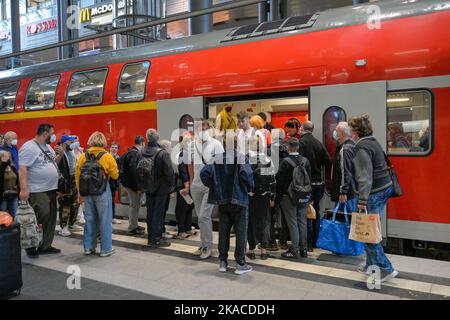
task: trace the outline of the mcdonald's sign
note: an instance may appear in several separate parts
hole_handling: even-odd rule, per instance
[[[109,13],[113,11],[113,7],[112,3],[108,3],[110,4],[105,4],[97,6],[98,7],[85,8],[81,9],[80,14],[80,23],[83,23],[91,21],[93,17],[104,14]]]
[[[80,14],[80,23],[82,23],[86,22],[91,21],[91,9],[89,8],[83,8],[85,9],[81,9]]]

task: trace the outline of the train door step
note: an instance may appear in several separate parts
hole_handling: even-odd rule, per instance
[[[348,256],[338,255],[330,253],[322,253],[318,256],[317,260],[320,261],[332,262],[341,264],[345,264],[357,266],[363,262],[365,261],[365,254],[363,254],[357,257],[352,256]]]

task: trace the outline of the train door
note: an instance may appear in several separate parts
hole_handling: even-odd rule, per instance
[[[161,139],[165,139],[171,141],[173,146],[179,142],[179,137],[180,131],[177,131],[177,129],[193,130],[194,119],[203,118],[205,113],[204,101],[204,97],[192,97],[190,98],[184,98],[161,100],[157,101],[157,129]],[[172,198],[169,204],[167,219],[169,221],[175,221],[174,214],[175,212],[176,198]]]
[[[374,136],[381,144],[385,150],[386,144],[386,96],[387,94],[386,81],[371,82],[313,87],[310,90],[310,119],[314,123],[315,127],[313,134],[318,139],[323,142],[331,157],[333,157],[337,146],[336,142],[333,138],[333,132],[338,122],[347,120],[352,116],[365,114],[369,114],[374,130]],[[383,236],[386,237],[387,233],[387,218],[385,213],[382,217]],[[322,207],[332,207],[333,205],[327,194],[324,198]],[[331,175],[331,168],[327,168],[326,173],[326,184],[329,186]]]

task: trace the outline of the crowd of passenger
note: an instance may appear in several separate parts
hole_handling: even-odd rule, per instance
[[[208,259],[213,253],[213,212],[219,211],[219,271],[227,272],[230,241],[233,232],[236,242],[234,255],[236,262],[235,274],[242,274],[253,270],[247,261],[270,258],[269,251],[284,250],[281,256],[287,259],[302,259],[315,249],[320,230],[320,204],[325,188],[324,170],[326,166],[332,165],[331,199],[337,203],[345,204],[354,212],[364,210],[381,214],[392,192],[391,182],[382,148],[374,137],[371,123],[367,116],[352,117],[348,122],[339,122],[333,134],[337,146],[335,157],[331,159],[324,145],[313,136],[314,125],[310,120],[302,123],[295,118],[288,120],[281,135],[276,134],[263,113],[252,116],[245,112],[238,113],[236,122],[229,106],[219,114],[214,127],[206,120],[196,121],[193,130],[183,134],[177,147],[172,148],[170,141],[161,140],[157,130],[149,128],[144,136],[136,136],[133,145],[119,157],[119,146],[115,141],[108,146],[104,133],[93,132],[83,149],[77,136],[65,134],[58,141],[53,124],[41,124],[37,129],[35,138],[24,143],[18,152],[18,135],[13,132],[6,132],[0,150],[0,209],[15,216],[19,199],[30,203],[43,229],[43,241],[39,247],[26,249],[27,257],[36,258],[42,254],[57,254],[62,252],[53,246],[58,211],[61,236],[69,236],[73,232],[84,230],[83,245],[85,255],[94,254],[100,241],[100,257],[106,257],[115,253],[112,242],[113,223],[121,223],[115,216],[115,199],[120,183],[125,189],[129,199],[128,218],[128,231],[130,235],[143,236],[147,230],[149,248],[170,247],[172,238],[185,239],[195,234],[192,216],[195,208],[200,233],[201,245],[193,254],[201,259]],[[364,274],[371,265],[380,266],[384,281],[397,275],[383,251],[382,244],[365,244],[367,261],[357,269]],[[178,233],[174,236],[165,230],[165,217],[171,198],[176,198],[175,213]],[[147,211],[147,228],[141,227],[138,222],[142,199],[145,194]],[[313,206],[318,215],[317,219],[307,219],[308,205]]]

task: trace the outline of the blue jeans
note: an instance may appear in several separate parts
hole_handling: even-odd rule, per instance
[[[105,253],[112,250],[112,198],[109,186],[107,186],[105,191],[102,195],[96,196],[88,196],[84,197],[85,205],[85,217],[86,223],[84,229],[84,237],[83,242],[85,251],[86,250],[96,249],[98,232],[100,230],[101,240],[101,252]]]
[[[394,270],[391,263],[386,256],[384,252],[381,242],[377,244],[365,244],[366,258],[366,267],[373,265],[378,266],[382,272],[390,273]],[[382,212],[387,203],[388,200],[392,193],[392,189],[391,187],[383,191],[370,195],[368,200],[367,207],[367,211],[370,213],[378,213],[381,219]]]
[[[0,210],[3,211],[7,211],[14,219],[18,205],[18,198],[13,198],[15,199],[3,199],[0,203]]]
[[[164,230],[164,218],[166,209],[167,195],[160,195],[146,194],[147,200],[147,219],[148,241],[151,243],[155,243],[160,241],[162,237]]]

